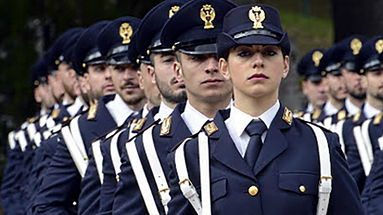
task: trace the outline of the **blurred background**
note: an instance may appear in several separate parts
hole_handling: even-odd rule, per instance
[[[162,1],[158,0],[64,0],[55,1],[49,0],[1,0],[0,5],[0,122],[0,172],[5,161],[5,146],[8,132],[21,124],[28,117],[34,115],[38,107],[33,100],[32,87],[29,81],[29,70],[31,66],[47,49],[51,45],[55,38],[69,28],[77,26],[85,27],[100,20],[107,19],[113,19],[123,16],[129,15],[141,18],[155,5]],[[304,105],[305,101],[301,93],[295,68],[296,61],[308,51],[314,48],[328,48],[333,43],[353,34],[361,34],[369,37],[381,34],[383,25],[383,14],[380,10],[383,6],[383,0],[296,0],[262,0],[258,1],[240,0],[233,0],[239,4],[243,4],[259,2],[271,5],[280,10],[283,27],[289,34],[293,46],[291,71],[288,79],[284,81],[281,91],[281,101],[292,109],[298,109]]]

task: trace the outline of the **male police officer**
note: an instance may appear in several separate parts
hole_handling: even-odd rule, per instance
[[[228,12],[224,19],[223,33],[218,37],[218,52],[221,57],[219,63],[220,70],[225,77],[232,79],[235,101],[230,111],[220,111],[212,122],[206,125],[201,133],[190,141],[186,141],[179,145],[174,153],[170,154],[171,170],[171,192],[173,197],[169,205],[169,214],[263,214],[267,215],[282,214],[306,215],[311,214],[363,214],[363,212],[355,183],[348,172],[347,167],[335,135],[319,127],[293,118],[291,111],[281,105],[278,100],[278,92],[281,80],[287,77],[289,69],[289,40],[286,33],[282,31],[278,11],[267,5],[256,4],[240,6]]]
[[[323,106],[327,100],[326,89],[326,84],[324,80],[325,73],[322,73],[319,69],[320,60],[322,59],[324,51],[323,49],[314,49],[309,52],[303,56],[297,67],[297,71],[302,78],[303,79],[301,85],[303,94],[307,97],[308,102],[306,107],[304,111],[298,115],[307,121],[317,120],[321,121],[318,114],[318,110],[322,110]]]

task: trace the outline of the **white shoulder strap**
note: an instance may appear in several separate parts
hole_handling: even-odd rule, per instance
[[[18,141],[22,152],[24,152],[26,148],[27,144],[27,142],[24,131],[23,130],[19,130],[16,135],[16,137]]]
[[[339,141],[341,146],[341,148],[345,156],[346,156],[345,145],[343,137],[343,128],[345,121],[346,120],[343,120],[339,121],[336,125],[336,133],[337,133],[339,137]]]
[[[361,130],[361,126],[356,126],[353,128],[353,132],[357,147],[364,171],[366,176],[369,175],[369,174],[371,167],[372,164],[370,162],[368,150],[367,151],[366,145],[364,142],[363,136]]]
[[[311,120],[311,113],[305,113],[303,116],[303,120],[308,121],[310,122]]]
[[[51,136],[51,132],[49,128],[48,130],[43,131],[43,135],[45,141],[46,140]]]
[[[370,163],[372,164],[373,162],[374,157],[373,156],[373,149],[370,136],[369,133],[369,124],[370,124],[372,120],[371,119],[367,119],[369,120],[364,121],[361,128],[362,134],[368,155]]]
[[[175,166],[180,182],[179,180],[180,189],[185,198],[188,200],[193,207],[197,213],[198,215],[202,215],[202,209],[201,202],[199,198],[199,196],[194,186],[189,178],[185,157],[184,150],[185,143],[190,140],[191,140],[191,138],[187,138],[182,142],[176,150],[175,153]]]
[[[51,116],[47,118],[46,123],[48,129],[50,129],[54,127],[55,126],[55,122],[53,118],[51,117],[53,116]]]
[[[162,167],[155,148],[154,144],[152,131],[153,131],[154,126],[151,126],[150,128],[146,130],[143,134],[143,146],[152,172],[156,183],[163,207],[164,207],[165,213],[167,213],[168,209],[167,205],[168,203],[171,199],[170,194],[170,190]]]
[[[121,157],[118,148],[118,141],[120,134],[126,130],[127,129],[123,129],[119,131],[112,137],[110,147],[110,151],[112,162],[115,171],[116,177],[121,171]]]
[[[40,147],[42,139],[41,133],[39,132],[37,132],[34,136],[33,140],[34,140],[35,145],[38,147]]]
[[[139,157],[135,143],[135,138],[134,138],[125,144],[128,156],[129,159],[132,166],[133,171],[143,198],[147,209],[150,215],[159,215],[159,212],[156,206],[156,204],[153,195],[149,195],[152,193],[141,162]]]
[[[330,116],[328,117],[326,117],[323,122],[323,126],[328,129],[331,130],[332,124],[332,117]]]
[[[103,156],[101,152],[100,143],[101,140],[98,140],[94,142],[93,141],[92,146],[93,155],[95,162],[96,166],[100,181],[101,184],[103,184],[103,180],[104,176],[102,170]]]
[[[380,150],[383,150],[383,136],[379,137],[381,138],[378,138],[378,142]]]
[[[317,215],[326,215],[327,213],[332,187],[331,165],[329,147],[325,134],[319,127],[309,124],[315,134],[317,141],[319,154],[320,168],[320,175],[321,175],[320,179],[318,196]]]
[[[13,150],[16,146],[15,137],[15,133],[16,132],[12,131],[10,133],[9,131],[8,137],[8,141],[10,149],[11,149]]]
[[[85,172],[88,165],[88,158],[85,152],[85,155],[83,151],[84,150],[85,150],[79,130],[78,130],[77,135],[80,135],[80,137],[75,137],[73,130],[76,130],[74,129],[73,129],[78,122],[78,118],[81,116],[77,116],[71,121],[70,125],[64,126],[61,130],[65,143],[77,168],[82,178],[83,177],[85,176]],[[81,144],[82,144],[82,148],[79,148]],[[81,142],[76,142],[79,141]],[[78,124],[77,127],[78,128]]]
[[[75,119],[70,122],[70,126],[71,132],[75,141],[75,142],[77,145],[84,158],[88,159],[88,158],[85,147],[81,134],[78,121],[80,117],[79,115],[78,117],[74,118]]]
[[[198,140],[200,167],[200,175],[201,187],[202,209],[202,215],[211,215],[211,200],[210,195],[211,197],[210,182],[210,172],[209,151],[209,143],[208,138],[205,134],[204,132],[200,132],[198,136]]]
[[[27,128],[28,135],[30,140],[33,140],[34,139],[34,135],[35,135],[37,131],[36,127],[34,123],[30,123]]]
[[[39,123],[40,128],[44,127],[46,123],[48,118],[48,114],[43,115],[41,118],[40,116]]]

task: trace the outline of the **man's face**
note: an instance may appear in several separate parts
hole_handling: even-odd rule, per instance
[[[174,103],[180,103],[186,101],[186,95],[185,86],[183,80],[177,80],[176,75],[173,70],[174,63],[176,62],[176,58],[174,54],[169,53],[165,53],[161,54],[157,53],[152,55],[152,59],[154,67],[154,80],[163,98],[169,102]]]
[[[47,84],[40,84],[37,89],[38,89],[39,93],[38,93],[41,97],[41,102],[44,107],[48,108],[53,107],[53,106],[55,103],[55,99],[54,99],[51,87]]]
[[[64,62],[63,62],[59,64],[58,69],[57,75],[62,81],[63,86],[65,90],[71,97],[75,97],[80,94],[79,84],[76,77],[76,74],[72,67],[68,64]]]
[[[111,72],[113,84],[114,84],[117,94],[119,94],[125,102],[125,103],[129,105],[133,105],[138,103],[145,99],[145,95],[143,91],[139,86],[138,77],[138,70],[132,63],[127,65],[123,65],[109,66]]]
[[[149,101],[152,105],[157,106],[161,103],[161,98],[160,93],[156,84],[153,80],[154,78],[154,68],[145,63],[141,63],[140,66],[138,73],[139,81],[140,88],[144,91],[145,96]]]
[[[311,104],[315,107],[319,108],[320,107],[327,101],[326,88],[327,87],[324,79],[321,80],[317,81],[306,80],[302,83],[302,87],[303,93],[307,98],[310,104]]]
[[[338,101],[345,99],[347,95],[347,90],[345,86],[345,82],[343,76],[341,75],[337,75],[329,74],[326,76],[327,86],[327,93],[329,97],[331,97],[336,100],[340,100]]]
[[[367,84],[364,76],[360,75],[355,72],[350,71],[346,69],[342,69],[342,75],[344,78],[346,90],[347,90],[348,94],[353,97],[360,100],[365,99],[366,95],[366,92]]]
[[[87,81],[89,85],[90,90],[89,93],[91,99],[93,100],[97,100],[103,96],[115,93],[115,88],[112,82],[111,75],[110,71],[108,71],[106,64],[101,64],[99,65],[90,65],[88,68],[88,72],[84,74],[84,77]]]
[[[177,80],[181,81],[183,80],[186,88],[187,94],[188,99],[192,100],[191,99],[203,101],[207,103],[216,103],[226,99],[231,96],[232,92],[232,85],[231,81],[225,78],[218,70],[218,62],[216,54],[191,55],[182,53],[178,53],[179,62],[175,62],[174,69],[177,75]]]
[[[248,46],[242,45],[231,49],[227,60],[220,58],[220,69],[226,76],[232,80],[234,88],[234,94],[235,98],[239,98],[243,97],[248,98],[260,98],[271,99],[269,98],[278,99],[278,90],[282,79],[287,76],[289,69],[289,60],[288,56],[283,56],[281,49],[277,46],[265,45],[250,45]]]
[[[381,101],[383,101],[383,68],[382,70],[372,71],[367,71],[366,76],[368,86],[367,89],[367,94],[372,97]]]
[[[58,72],[56,70],[52,75],[48,75],[48,84],[49,84],[53,94],[54,98],[56,101],[58,103],[62,101],[65,91],[63,86],[62,81],[60,78],[56,73]]]

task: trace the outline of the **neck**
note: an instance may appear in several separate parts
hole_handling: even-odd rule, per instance
[[[68,104],[70,104],[74,103],[75,97],[72,97],[69,93],[65,93],[64,96],[64,98],[62,98],[68,102]]]
[[[367,97],[367,102],[373,107],[379,110],[383,111],[383,101],[373,96],[368,94]]]
[[[332,105],[339,110],[340,109],[342,108],[344,104],[344,100],[340,100],[333,97],[330,97],[329,100]]]
[[[146,99],[142,99],[142,100],[135,104],[128,104],[129,108],[133,110],[134,111],[138,111],[142,109],[146,103],[147,101]]]
[[[277,91],[275,92],[274,92],[272,96],[268,95],[269,96],[255,97],[250,97],[240,93],[235,94],[235,107],[244,112],[254,117],[258,117],[259,116],[272,107],[277,101],[278,95]]]
[[[170,108],[175,109],[175,107],[176,107],[178,103],[171,102],[167,100],[163,97],[162,98],[162,102],[167,106]]]
[[[210,103],[206,102],[205,100],[201,100],[192,96],[191,96],[188,98],[191,105],[191,106],[204,115],[209,118],[214,118],[218,110],[225,109],[226,109],[229,104],[231,99],[230,97],[224,98],[218,102]]]
[[[364,99],[358,99],[350,95],[349,94],[348,98],[351,103],[359,108],[361,108],[364,102]]]

